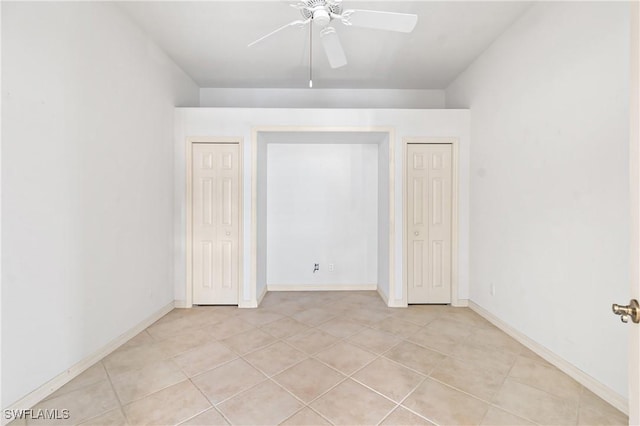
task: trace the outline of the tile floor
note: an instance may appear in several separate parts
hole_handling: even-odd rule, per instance
[[[583,425],[627,424],[627,417],[468,309],[443,306],[412,306],[406,309],[388,309],[375,292],[268,293],[259,309],[248,310],[231,307],[200,307],[188,310],[177,308],[33,408],[70,409],[71,419],[60,424],[107,425],[229,425],[330,425],[472,425]]]

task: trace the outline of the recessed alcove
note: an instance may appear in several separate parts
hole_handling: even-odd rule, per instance
[[[257,131],[255,140],[257,176],[256,201],[256,268],[257,295],[262,295],[267,290],[375,290],[389,295],[390,235],[390,157],[389,130],[361,130],[356,128],[337,131],[332,130],[302,129],[267,131]],[[319,271],[313,272],[315,263],[319,263]]]

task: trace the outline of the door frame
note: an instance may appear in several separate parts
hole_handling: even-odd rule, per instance
[[[451,306],[459,307],[468,306],[468,299],[460,299],[458,296],[458,260],[459,244],[458,240],[459,232],[459,215],[458,211],[459,199],[459,142],[458,138],[452,137],[405,137],[402,141],[402,151],[403,189],[402,193],[403,217],[402,244],[403,250],[402,263],[402,276],[403,286],[405,290],[403,293],[403,305],[408,306],[408,260],[407,255],[409,252],[408,247],[409,239],[407,233],[408,228],[407,221],[408,212],[407,208],[408,200],[407,167],[408,144],[450,144],[452,148],[452,177],[451,200],[452,202],[451,219]]]
[[[243,224],[244,220],[243,199],[243,137],[187,137],[186,142],[186,204],[185,208],[186,224],[186,282],[185,280],[186,291],[185,306],[190,309],[193,305],[193,252],[192,241],[193,223],[192,212],[193,194],[192,163],[193,159],[192,150],[194,144],[234,144],[238,145],[239,189],[239,197],[238,195],[239,209],[238,262],[238,281],[237,285],[238,297],[238,303],[240,303],[243,280]]]
[[[629,284],[630,298],[640,299],[640,170],[640,36],[640,4],[635,1],[630,3],[630,87],[629,122],[630,128],[629,143],[630,219],[630,280]],[[627,323],[628,331],[628,406],[629,424],[640,424],[640,365],[640,324]],[[626,304],[626,299],[621,302],[615,301],[610,302]]]

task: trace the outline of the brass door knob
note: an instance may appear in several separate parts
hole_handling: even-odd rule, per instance
[[[640,323],[640,305],[636,299],[632,299],[629,305],[623,305],[613,304],[612,309],[613,313],[621,316],[621,322],[628,323],[630,317],[633,323]]]

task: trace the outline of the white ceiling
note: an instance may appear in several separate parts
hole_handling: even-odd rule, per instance
[[[300,12],[289,6],[289,2],[279,0],[237,1],[149,1],[119,3],[123,9],[201,87],[236,88],[307,88],[309,73],[309,29],[289,28],[250,48],[246,44],[287,23],[301,18]],[[328,88],[381,89],[443,89],[479,55],[515,20],[530,6],[530,2],[506,1],[502,2],[410,1],[374,1],[344,0],[343,7],[348,8],[414,13],[419,16],[415,30],[409,34],[350,27],[335,23],[349,62],[340,69],[331,69],[315,35],[313,49],[313,73],[314,87]]]

